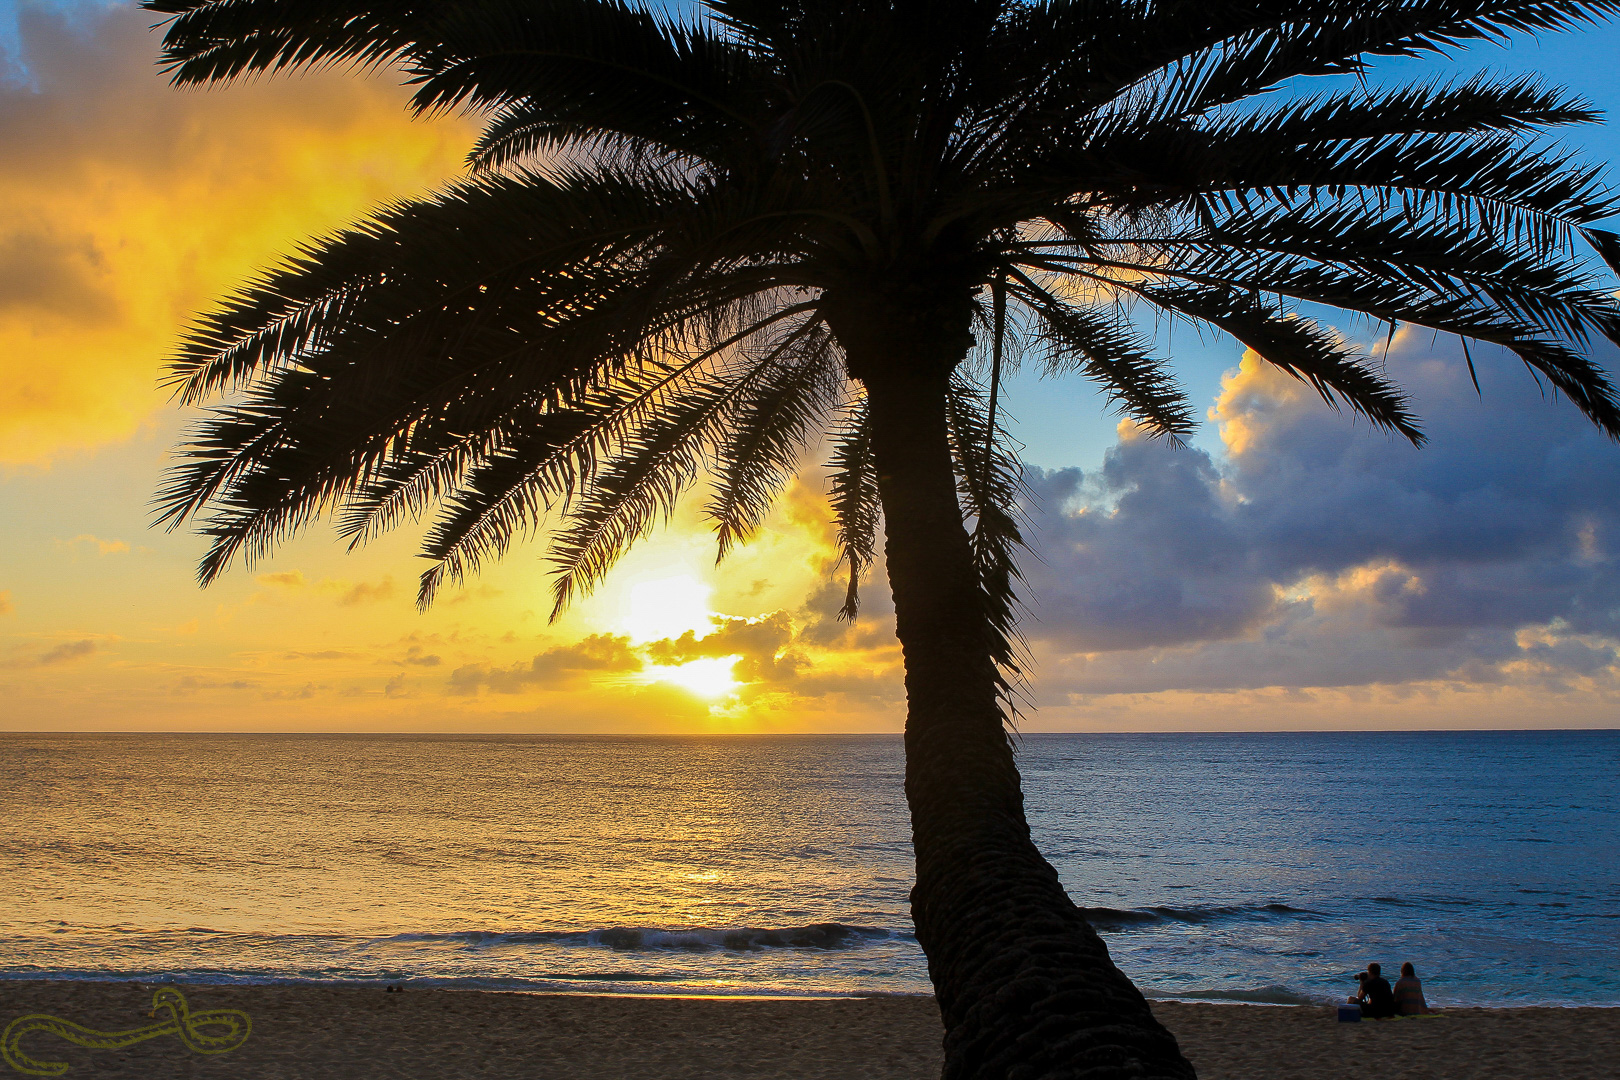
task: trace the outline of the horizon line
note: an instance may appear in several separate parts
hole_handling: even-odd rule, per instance
[[[507,731],[341,730],[325,731],[299,730],[109,729],[0,729],[0,737],[60,735],[222,735],[245,736],[323,736],[502,737],[527,738],[564,737],[587,738],[666,738],[851,737],[900,738],[905,732],[841,731],[770,731],[614,732],[568,731],[522,732]],[[1532,733],[1620,732],[1620,723],[1612,726],[1554,727],[1326,728],[1222,728],[1011,731],[1018,738],[1053,735],[1240,735],[1341,734]]]

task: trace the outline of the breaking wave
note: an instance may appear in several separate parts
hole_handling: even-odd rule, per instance
[[[443,946],[482,950],[542,945],[600,948],[617,951],[752,952],[774,949],[821,950],[825,951],[858,949],[880,941],[911,939],[912,935],[881,928],[830,922],[783,928],[708,928],[676,929],[633,927],[614,927],[586,931],[468,932],[433,934],[403,934],[375,940],[370,945]]]
[[[1329,1002],[1325,997],[1308,995],[1282,985],[1270,985],[1252,989],[1216,989],[1164,992],[1144,989],[1144,996],[1161,1000],[1221,1003],[1233,1003],[1287,1005],[1319,1005]]]
[[[1098,930],[1115,932],[1138,928],[1175,924],[1198,925],[1229,922],[1304,921],[1317,921],[1330,918],[1323,913],[1279,903],[1260,905],[1244,905],[1185,907],[1158,906],[1130,909],[1099,907],[1082,909],[1088,921]]]

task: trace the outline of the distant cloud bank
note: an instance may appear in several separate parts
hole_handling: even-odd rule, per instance
[[[1212,411],[1228,452],[1221,463],[1200,449],[1177,449],[1126,433],[1098,470],[1031,470],[1037,559],[1029,560],[1030,636],[1042,661],[1036,680],[1042,702],[1080,703],[1095,695],[1440,682],[1535,685],[1549,690],[1614,689],[1620,640],[1620,450],[1598,434],[1568,402],[1549,402],[1510,357],[1481,370],[1484,396],[1477,396],[1462,363],[1431,346],[1425,334],[1419,350],[1409,341],[1389,361],[1425,420],[1431,443],[1420,450],[1325,409],[1309,388],[1248,356]]]

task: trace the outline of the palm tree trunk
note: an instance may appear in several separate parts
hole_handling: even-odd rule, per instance
[[[1018,771],[1003,723],[989,633],[957,494],[947,437],[946,398],[951,363],[927,372],[897,372],[887,363],[881,374],[863,365],[886,530],[886,558],[904,656],[907,694],[906,789],[912,820],[917,872],[911,907],[946,1028],[944,1080],[1099,1080],[1195,1077],[1172,1035],[1154,1020],[1144,998],[1118,969],[1029,837]]]

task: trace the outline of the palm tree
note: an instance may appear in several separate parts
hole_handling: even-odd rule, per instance
[[[1509,349],[1612,436],[1620,435],[1620,398],[1585,350],[1592,335],[1620,338],[1620,314],[1586,248],[1616,263],[1620,239],[1589,226],[1615,208],[1597,176],[1535,138],[1546,127],[1593,120],[1592,107],[1529,80],[1482,78],[1388,89],[1346,79],[1304,95],[1299,77],[1363,73],[1369,55],[1419,55],[1513,32],[1564,29],[1614,14],[1620,0],[709,0],[691,17],[665,16],[614,0],[148,0],[167,20],[162,61],[182,86],[331,63],[402,66],[421,114],[467,108],[488,118],[465,180],[428,198],[391,205],[249,282],[193,327],[172,368],[184,404],[221,397],[196,427],[159,496],[164,521],[199,519],[213,543],[199,569],[203,583],[329,512],[354,544],[428,512],[422,604],[552,516],[557,608],[589,588],[701,478],[722,554],[750,535],[812,445],[831,437],[832,494],[853,612],[881,528],[907,674],[906,781],[918,867],[912,909],[946,1028],[946,1078],[1191,1077],[1194,1073],[1031,842],[1006,721],[1020,656],[1014,631],[1019,472],[996,419],[999,376],[1019,356],[1096,381],[1128,417],[1172,442],[1192,431],[1195,414],[1130,308],[1213,326],[1374,425],[1422,442],[1401,390],[1353,343],[1307,315],[1328,308]]]

